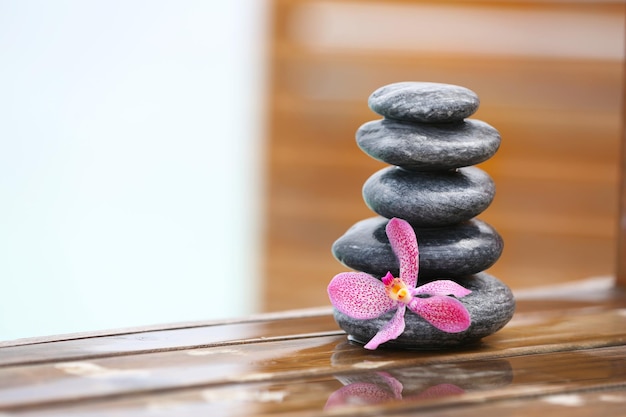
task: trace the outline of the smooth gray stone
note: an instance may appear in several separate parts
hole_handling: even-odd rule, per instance
[[[459,121],[473,114],[479,108],[479,98],[474,92],[464,87],[454,85],[428,82],[400,82],[381,87],[372,93],[368,100],[369,108],[375,112],[388,118],[409,121],[428,123],[445,123]]]
[[[423,229],[415,228],[419,249],[419,278],[448,277],[456,277],[474,274],[485,270],[493,265],[501,256],[503,248],[503,240],[496,230],[488,224],[478,219],[474,219],[450,227]],[[373,217],[358,222],[333,244],[332,252],[336,259],[348,268],[368,273],[378,278],[383,277],[389,270],[395,277],[399,276],[399,267],[397,259],[393,252],[386,234],[385,228],[389,220],[382,217]]]
[[[483,272],[475,275],[453,279],[459,284],[471,290],[471,294],[459,299],[466,306],[471,318],[471,326],[463,332],[457,333],[447,333],[437,329],[420,317],[407,309],[405,316],[406,329],[397,339],[382,344],[379,348],[390,347],[409,349],[435,349],[448,348],[475,343],[481,339],[498,331],[509,322],[515,312],[515,301],[511,290],[502,282],[496,278]],[[348,333],[350,340],[360,343],[365,344],[390,320],[395,312],[391,311],[376,319],[364,320],[354,319],[335,310],[334,317],[340,327]],[[418,286],[428,281],[419,279]]]
[[[363,197],[368,207],[378,214],[388,218],[396,217],[404,219],[416,227],[438,227],[456,224],[471,219],[486,209],[493,200],[495,193],[495,184],[486,172],[476,167],[466,167],[451,171],[423,172],[408,171],[398,167],[387,167],[373,174],[363,185]]]
[[[378,160],[410,170],[419,171],[444,170],[474,165],[485,161],[493,156],[500,146],[501,140],[499,132],[488,124],[479,120],[469,119],[453,124],[422,124],[386,119],[366,122],[356,131],[356,140],[358,145],[365,153]]]

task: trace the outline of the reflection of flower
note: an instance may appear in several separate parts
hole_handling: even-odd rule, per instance
[[[398,380],[386,372],[375,372],[369,382],[356,382],[350,383],[332,393],[329,397],[324,408],[328,409],[340,406],[349,406],[372,405],[394,400],[408,400],[429,399],[452,395],[464,394],[464,390],[453,384],[446,383],[433,386],[418,394],[403,398],[402,394],[403,386]]]
[[[449,333],[461,332],[467,329],[471,322],[467,309],[457,299],[447,296],[452,295],[459,298],[468,295],[471,291],[450,280],[440,280],[431,282],[416,288],[418,271],[418,246],[414,230],[405,220],[394,218],[387,223],[386,232],[393,250],[400,264],[400,277],[395,279],[389,271],[382,281],[362,272],[346,272],[335,275],[328,287],[328,293],[332,304],[339,311],[355,319],[371,319],[376,318],[387,312],[395,309],[396,313],[364,347],[368,349],[376,349],[380,344],[398,337],[405,329],[404,315],[407,307],[439,329]]]
[[[361,405],[376,404],[395,399],[402,399],[402,394],[403,387],[400,382],[386,372],[378,372],[374,375],[378,377],[376,382],[356,382],[348,384],[334,392],[328,398],[325,409],[338,406],[353,405]]]

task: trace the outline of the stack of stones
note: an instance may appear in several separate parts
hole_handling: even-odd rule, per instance
[[[409,310],[405,315],[406,328],[402,336],[384,345],[418,349],[436,349],[472,343],[501,329],[513,316],[515,301],[509,288],[499,280],[483,271],[493,265],[502,254],[503,240],[493,227],[475,217],[491,205],[495,192],[494,182],[487,173],[473,165],[486,161],[498,150],[501,139],[497,131],[485,122],[467,118],[478,109],[479,101],[475,93],[463,87],[445,84],[416,82],[404,82],[384,86],[372,93],[368,103],[371,109],[385,118],[366,123],[358,129],[356,136],[359,147],[371,157],[392,165],[373,174],[364,184],[363,195],[366,205],[380,216],[359,221],[334,243],[332,250],[335,257],[347,267],[381,278],[389,271],[399,277],[398,263],[384,231],[389,218],[397,217],[408,221],[416,231],[420,253],[418,286],[435,279],[450,279],[471,290],[471,294],[460,299],[470,313],[472,324],[466,331],[459,333],[446,333],[437,329]],[[374,320],[355,320],[335,310],[335,319],[353,340],[364,343],[370,340],[392,316],[393,311]]]

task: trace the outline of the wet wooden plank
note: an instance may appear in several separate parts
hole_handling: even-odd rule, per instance
[[[0,366],[33,364],[64,360],[79,360],[103,357],[172,350],[179,350],[224,345],[228,345],[289,338],[309,337],[322,334],[336,334],[340,333],[332,317],[328,314],[329,308],[312,310],[312,315],[295,313],[293,318],[282,317],[278,319],[272,314],[249,321],[184,328],[179,328],[160,330],[144,330],[132,332],[122,330],[115,334],[66,340],[35,343],[24,345],[0,347]]]
[[[225,325],[240,324],[287,320],[322,316],[328,314],[328,308],[323,306],[312,308],[302,308],[294,310],[287,310],[276,312],[256,314],[250,316],[216,320],[166,323],[134,327],[128,327],[117,329],[106,329],[82,332],[53,335],[47,335],[34,337],[0,341],[0,348],[16,346],[72,340],[139,333],[158,331],[188,329],[220,325]]]
[[[14,344],[7,342],[0,346],[0,368],[12,365],[38,364],[47,362],[83,360],[153,352],[171,351],[277,340],[328,335],[342,334],[332,318],[330,306],[282,313],[270,313],[232,321],[189,324],[185,326],[168,325],[103,332],[95,332],[77,335],[64,335],[18,341]],[[545,319],[548,311],[555,311],[557,315],[579,314],[584,308],[603,309],[608,310],[620,305],[625,297],[622,292],[613,289],[613,281],[609,279],[595,279],[559,286],[548,287],[539,291],[519,291],[517,312],[539,314]],[[520,320],[529,320],[528,315],[517,314],[512,324]]]
[[[238,385],[228,385],[164,393],[154,393],[128,398],[119,398],[105,402],[99,401],[64,404],[53,408],[22,410],[19,415],[42,416],[109,413],[116,415],[140,416],[163,412],[184,415],[192,414],[242,416],[257,415],[286,415],[302,416],[315,415],[324,410],[337,415],[413,415],[418,412],[422,415],[477,415],[493,409],[504,411],[520,407],[527,411],[526,403],[540,410],[558,411],[575,406],[589,410],[591,405],[600,403],[612,410],[623,409],[626,398],[626,346],[608,348],[544,354],[508,358],[397,367],[385,370],[368,369],[364,367],[356,372],[298,379],[288,382],[281,381]],[[597,394],[597,390],[605,390],[601,397]]]
[[[611,417],[622,417],[626,408],[626,392],[623,388],[619,390],[605,390],[598,392],[572,392],[539,396],[534,398],[515,399],[471,407],[439,410],[434,414],[443,417],[483,417],[487,415],[505,415],[511,417],[523,417],[543,415],[551,416],[582,417],[596,416]],[[432,414],[426,412],[426,416]],[[397,416],[406,414],[401,413]]]
[[[161,392],[265,382],[283,382],[305,378],[319,378],[341,373],[361,372],[365,369],[385,371],[391,368],[429,366],[448,363],[495,359],[616,346],[626,345],[626,304],[622,301],[621,307],[608,309],[596,308],[548,311],[541,313],[521,313],[504,329],[475,346],[444,352],[414,352],[383,350],[371,352],[347,343],[344,335],[313,335],[281,340],[226,344],[212,347],[106,357],[101,359],[74,361],[61,360],[39,365],[9,366],[0,369],[0,381],[8,381],[0,387],[0,411],[50,404]]]

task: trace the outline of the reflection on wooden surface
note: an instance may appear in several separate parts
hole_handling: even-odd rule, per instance
[[[368,351],[350,342],[334,322],[328,309],[261,316],[228,323],[188,324],[180,328],[149,329],[52,338],[47,341],[4,342],[0,350],[0,415],[44,416],[89,415],[227,415],[231,416],[276,415],[310,416],[326,412],[336,415],[450,415],[479,416],[490,410],[511,414],[523,407],[527,416],[550,411],[552,416],[588,412],[599,406],[609,415],[619,415],[626,402],[626,293],[598,282],[581,297],[576,286],[521,298],[515,318],[501,331],[472,346],[446,351]]]
[[[331,243],[357,221],[373,215],[361,198],[361,187],[369,176],[385,165],[364,155],[355,144],[354,133],[363,122],[380,118],[367,108],[367,96],[379,86],[398,81],[433,81],[463,85],[477,92],[482,103],[475,117],[495,126],[502,135],[502,146],[494,158],[481,165],[494,178],[497,188],[495,202],[480,218],[493,225],[503,236],[505,243],[503,256],[490,271],[515,289],[609,274],[615,272],[620,137],[623,112],[621,107],[625,13],[623,1],[485,1],[475,2],[407,0],[369,1],[275,0],[272,5],[275,26],[272,36],[267,168],[266,307],[267,311],[327,304],[324,290],[331,277],[344,269],[330,254]]]

